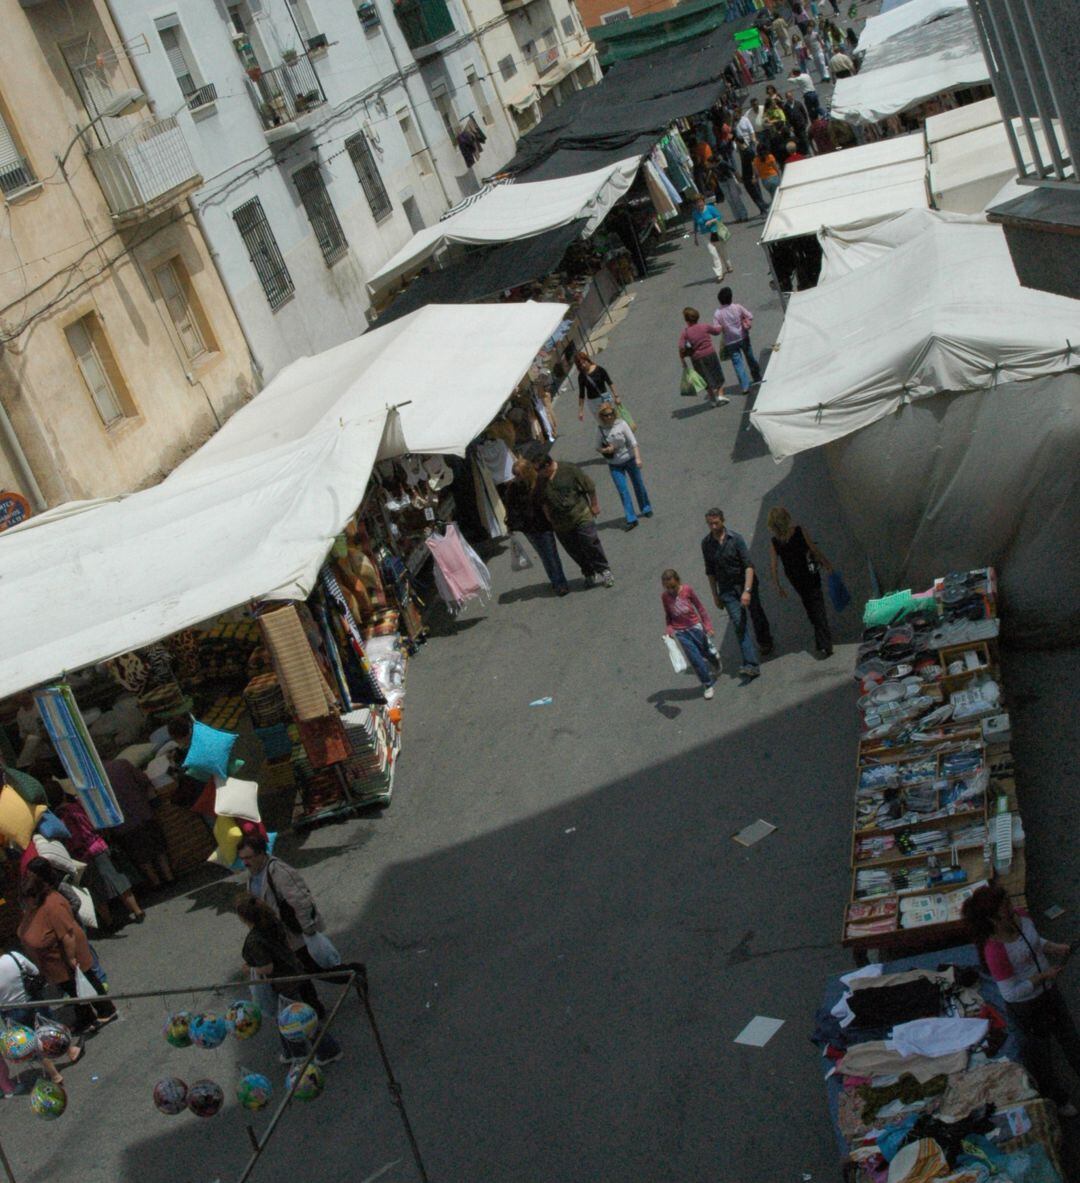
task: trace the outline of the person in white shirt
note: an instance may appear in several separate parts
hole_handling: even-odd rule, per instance
[[[855,65],[851,58],[841,50],[837,50],[829,61],[829,68],[832,75],[835,79],[840,79],[853,76],[855,72]]]
[[[748,114],[740,112],[735,127],[735,136],[738,141],[751,147],[755,147],[757,137],[754,125]]]
[[[799,95],[806,109],[811,121],[821,113],[820,101],[815,88],[815,84],[809,74],[793,68],[789,76],[790,80],[799,91]]]
[[[752,99],[750,105],[750,109],[747,116],[750,120],[754,129],[755,135],[755,139],[762,131],[764,120],[764,112],[758,100]]]

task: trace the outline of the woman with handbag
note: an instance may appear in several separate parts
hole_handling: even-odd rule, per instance
[[[85,998],[92,994],[104,995],[105,988],[100,978],[94,971],[94,960],[86,934],[76,920],[69,904],[57,890],[58,879],[51,865],[41,857],[31,860],[20,882],[20,894],[23,916],[18,928],[18,936],[28,955],[48,982],[58,987],[62,993],[72,998]],[[76,1020],[73,1029],[76,1034],[94,1031],[118,1018],[115,1006],[108,1000],[76,1005]]]
[[[767,527],[771,535],[771,573],[780,598],[787,598],[779,577],[778,561],[801,600],[814,632],[815,643],[818,653],[825,657],[832,656],[833,646],[822,587],[820,570],[832,571],[832,565],[815,544],[806,529],[794,523],[789,512],[784,507],[774,507],[767,515]]]
[[[726,274],[735,272],[727,254],[726,245],[731,236],[730,230],[724,225],[722,216],[714,204],[706,202],[705,198],[699,194],[694,196],[693,226],[695,246],[700,235],[705,236],[715,278],[721,281]]]
[[[761,369],[750,344],[750,331],[754,315],[744,306],[734,302],[731,287],[723,287],[718,294],[719,306],[714,314],[713,325],[723,337],[726,355],[732,361],[743,395],[749,392],[752,383],[759,383],[762,379]]]
[[[600,408],[598,420],[597,451],[604,457],[621,499],[627,524],[627,531],[636,528],[638,520],[631,495],[631,485],[641,516],[651,517],[653,511],[641,473],[641,457],[639,445],[629,423],[617,417],[616,408],[609,403]]]
[[[18,950],[10,949],[0,956],[0,1004],[16,1004],[17,1008],[4,1011],[3,1015],[6,1020],[34,1029],[36,1018],[56,1023],[52,1009],[43,1007],[31,1008],[25,1004],[44,998],[48,984],[35,965]],[[47,1078],[57,1084],[63,1084],[63,1078],[51,1059],[41,1056],[41,1064]],[[81,1058],[84,1052],[82,1038],[72,1040],[66,1056],[67,1063],[73,1064]],[[11,1089],[3,1088],[4,1080],[0,1075],[0,1087],[6,1096],[17,1095],[30,1091],[28,1087],[18,1087],[22,1082],[7,1081]]]
[[[691,586],[682,582],[676,569],[667,569],[662,574],[661,579],[664,591],[660,594],[665,617],[665,634],[677,641],[704,688],[704,698],[713,699],[716,675],[720,672],[720,658],[712,642],[714,631],[708,612]]]
[[[609,373],[584,351],[579,351],[575,356],[575,364],[578,371],[579,401],[579,421],[583,420],[586,404],[595,420],[602,405],[612,402],[619,406],[620,400]]]
[[[684,366],[687,362],[704,382],[707,396],[712,406],[726,405],[730,400],[724,396],[724,376],[720,360],[717,356],[712,338],[722,331],[712,326],[700,324],[700,312],[695,308],[687,307],[683,309],[684,326],[678,344],[680,361]]]
[[[505,498],[507,528],[512,532],[519,532],[526,537],[539,556],[552,587],[558,596],[565,596],[569,591],[568,581],[561,563],[556,537],[536,498],[537,470],[530,460],[519,458],[513,465],[514,480],[507,486]]]

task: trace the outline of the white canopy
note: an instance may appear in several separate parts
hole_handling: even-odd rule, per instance
[[[361,500],[377,456],[405,450],[459,451],[494,417],[565,314],[564,305],[431,306],[326,353],[289,366],[202,449],[161,484],[128,496],[64,505],[0,535],[0,569],[6,608],[25,626],[5,630],[0,640],[0,698],[94,662],[136,649],[255,598],[305,598],[311,591],[331,544]],[[387,409],[410,399],[399,413]]]
[[[1001,109],[995,96],[987,99],[963,105],[928,117],[924,124],[923,131],[928,149],[932,149],[934,145],[960,135],[994,124],[1000,124],[1002,120]]]
[[[966,87],[989,83],[989,71],[980,47],[973,19],[966,9],[958,10],[930,23],[909,29],[868,51],[858,74],[837,81],[831,100],[831,116],[850,123],[875,122],[911,109],[928,100]]]
[[[859,36],[858,51],[865,52],[896,37],[909,29],[923,26],[951,13],[968,7],[967,0],[908,0],[908,2],[882,13],[868,18]]]
[[[1080,302],[1019,286],[1001,227],[988,224],[953,224],[942,220],[892,252],[888,259],[791,297],[780,337],[751,417],[777,459],[838,439],[886,416],[905,403],[946,391],[971,391],[1062,372],[1080,365],[1074,346],[1080,317]]]
[[[910,208],[928,208],[925,172],[925,148],[921,134],[912,134],[798,161],[786,167],[767,217],[761,241],[766,244],[787,238],[816,233],[823,227],[869,223]]]
[[[367,281],[369,290],[375,292],[387,287],[391,282],[416,269],[428,258],[451,242],[474,244],[506,242],[525,239],[584,217],[589,219],[583,234],[591,234],[623,193],[630,187],[642,158],[636,156],[591,172],[552,180],[516,183],[495,188],[464,210],[420,231]]]

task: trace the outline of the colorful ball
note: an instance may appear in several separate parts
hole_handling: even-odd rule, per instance
[[[310,1101],[316,1099],[323,1092],[325,1085],[325,1079],[322,1071],[315,1063],[309,1063],[303,1071],[296,1086],[294,1097],[300,1101]],[[292,1088],[300,1069],[300,1064],[294,1064],[288,1073],[286,1081],[287,1090]]]
[[[261,1026],[262,1016],[261,1008],[254,1001],[242,1000],[237,1000],[229,1009],[226,1014],[226,1019],[238,1039],[244,1040],[249,1039],[256,1035]]]
[[[37,1081],[32,1090],[30,1103],[33,1113],[44,1120],[55,1120],[63,1114],[67,1105],[67,1096],[63,1086],[43,1078]]]
[[[254,1072],[248,1072],[241,1077],[237,1089],[237,1098],[242,1107],[249,1110],[259,1110],[265,1107],[269,1102],[273,1091],[271,1082],[265,1075]]]
[[[66,1054],[70,1049],[72,1038],[70,1030],[61,1024],[53,1023],[47,1023],[37,1028],[35,1035],[38,1053],[42,1056],[49,1059],[56,1059]]]
[[[195,1045],[205,1049],[212,1049],[221,1045],[225,1040],[229,1031],[229,1026],[225,1019],[213,1013],[197,1014],[190,1019],[189,1030],[191,1042]]]
[[[278,1024],[280,1033],[286,1040],[296,1041],[302,1038],[309,1038],[314,1035],[318,1021],[317,1016],[313,1008],[304,1002],[292,1002],[280,1009],[278,1015]]]
[[[193,1083],[188,1090],[187,1097],[187,1108],[198,1117],[207,1118],[215,1116],[220,1110],[224,1102],[224,1094],[220,1085],[215,1081],[204,1079]]]
[[[175,1077],[169,1077],[158,1080],[153,1089],[153,1103],[160,1112],[166,1115],[176,1115],[183,1111],[187,1106],[189,1092],[188,1087],[184,1081]]]
[[[178,1011],[168,1017],[164,1029],[164,1037],[171,1046],[178,1048],[185,1048],[191,1046],[190,1027],[192,1016],[189,1011]]]
[[[34,1031],[23,1025],[14,1024],[6,1027],[0,1037],[0,1049],[5,1057],[14,1062],[21,1062],[33,1057],[37,1052],[37,1043]]]

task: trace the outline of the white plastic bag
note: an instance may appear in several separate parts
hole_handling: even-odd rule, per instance
[[[533,564],[529,556],[515,535],[512,535],[510,540],[511,566],[514,571],[523,571],[532,568]]]
[[[665,634],[662,638],[666,648],[674,672],[678,674],[685,673],[689,667],[685,654],[681,646],[675,638]]]
[[[304,941],[307,949],[312,958],[320,968],[326,969],[334,968],[341,964],[342,958],[332,941],[323,932],[317,932],[313,934],[304,934]]]
[[[84,973],[80,968],[76,967],[75,975],[76,991],[76,996],[81,999],[94,999],[98,998],[98,994]]]

